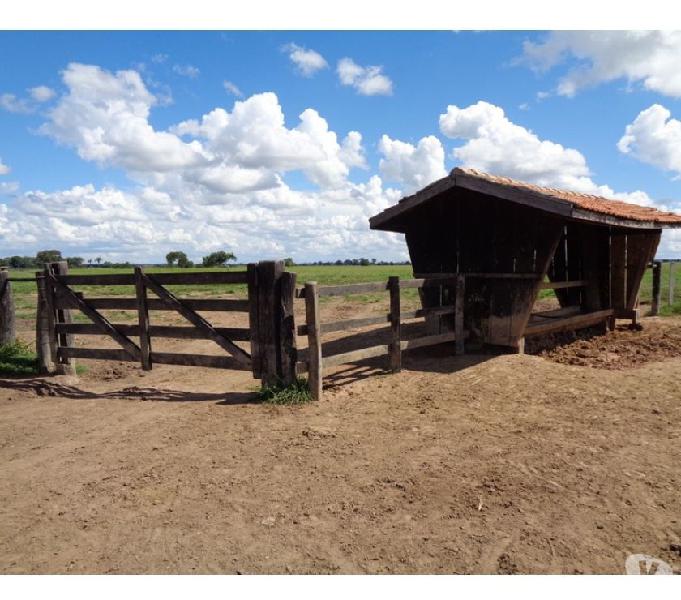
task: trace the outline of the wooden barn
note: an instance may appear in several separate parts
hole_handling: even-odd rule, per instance
[[[639,287],[646,268],[655,255],[663,227],[681,227],[681,215],[596,196],[537,186],[468,169],[455,168],[451,173],[370,219],[371,229],[405,233],[415,277],[465,275],[464,313],[466,329],[470,337],[484,343],[507,346],[522,352],[526,336],[596,325],[613,327],[616,317],[636,320]],[[453,291],[443,286],[421,291],[423,308],[453,304]],[[560,305],[559,309],[531,312],[542,288],[554,289]],[[448,328],[443,319],[432,319],[429,328]]]

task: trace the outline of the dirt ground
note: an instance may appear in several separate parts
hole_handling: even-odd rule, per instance
[[[641,332],[621,327],[604,338],[576,339],[554,349],[546,339],[527,344],[533,355],[454,355],[449,345],[407,353],[400,374],[384,374],[380,361],[345,367],[328,377],[323,401],[298,407],[265,406],[254,402],[255,381],[247,373],[160,365],[145,373],[136,364],[91,362],[83,375],[0,381],[0,572],[15,573],[622,573],[629,553],[651,554],[680,570],[681,511],[681,319],[644,319]],[[208,342],[169,342],[178,352],[204,351]],[[327,314],[341,313],[331,305]]]

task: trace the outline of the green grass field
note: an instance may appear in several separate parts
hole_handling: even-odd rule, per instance
[[[412,265],[327,266],[303,265],[288,268],[297,274],[298,285],[314,280],[321,285],[332,285],[382,281],[393,275],[406,279],[412,278]],[[26,281],[13,281],[12,286],[18,319],[33,319],[35,315],[36,290],[34,279],[34,270],[12,270],[11,278],[22,278]],[[246,295],[245,285],[198,285],[168,286],[172,291],[182,297],[203,297],[208,298],[233,294],[238,297]],[[661,314],[681,314],[681,266],[676,267],[674,273],[675,277],[674,302],[672,306],[668,306],[669,266],[664,264],[662,274],[662,299]],[[76,286],[77,290],[84,292],[85,296],[134,296],[133,286]],[[132,268],[80,268],[70,270],[70,274],[101,274],[132,273]],[[646,303],[650,302],[652,286],[652,271],[647,269],[641,288],[641,300]],[[364,302],[376,302],[382,297],[376,294],[353,295],[353,301]],[[178,272],[179,268],[149,268],[148,273]],[[416,290],[405,290],[405,298],[416,294]],[[550,290],[544,290],[541,297],[549,297],[554,293]],[[243,266],[232,266],[229,270],[243,270]],[[87,320],[84,316],[77,314],[75,318]],[[199,270],[217,271],[221,268]]]

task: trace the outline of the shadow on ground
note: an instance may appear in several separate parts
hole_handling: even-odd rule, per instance
[[[72,385],[68,385],[45,379],[34,379],[6,379],[0,380],[0,387],[31,393],[40,396],[45,396],[84,400],[115,399],[126,399],[148,401],[177,402],[214,402],[219,405],[255,404],[259,402],[257,394],[253,392],[235,392],[203,393],[140,387],[128,387],[118,390],[103,392],[97,392],[87,391]]]

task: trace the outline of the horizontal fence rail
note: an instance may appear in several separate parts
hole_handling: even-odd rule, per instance
[[[318,400],[322,394],[323,369],[376,357],[389,356],[389,369],[397,373],[401,368],[401,355],[403,351],[455,341],[457,354],[464,354],[463,308],[465,287],[465,276],[448,274],[402,281],[397,277],[390,277],[386,283],[382,282],[327,286],[318,286],[316,282],[311,282],[296,290],[296,297],[306,300],[306,323],[298,327],[297,333],[308,337],[308,353],[300,353],[300,361],[297,366],[298,372],[307,372],[312,396]],[[324,297],[379,292],[389,292],[390,312],[372,317],[348,319],[321,324],[319,313],[319,298]],[[382,324],[389,334],[390,342],[335,354],[325,354],[322,339],[323,334],[366,327]],[[431,307],[403,313],[401,309],[400,289],[441,287],[447,286],[455,288],[455,305]],[[454,330],[449,332],[427,335],[413,339],[402,340],[401,322],[421,318],[440,317],[454,315]],[[346,339],[354,339],[367,334],[361,333]]]

